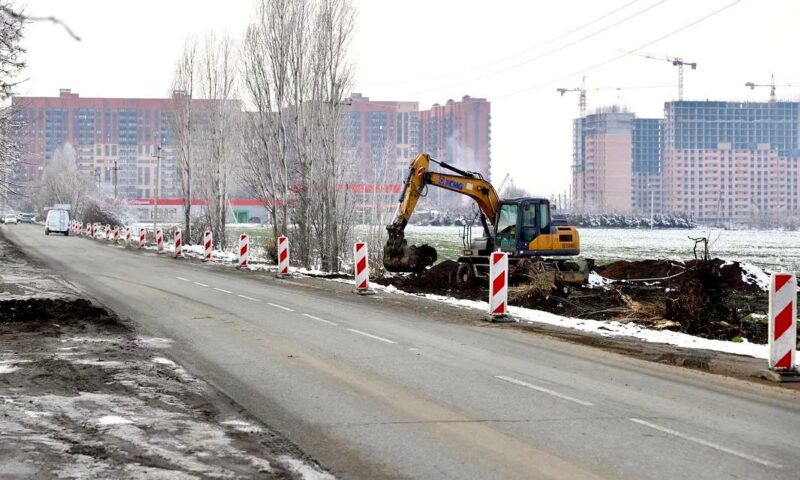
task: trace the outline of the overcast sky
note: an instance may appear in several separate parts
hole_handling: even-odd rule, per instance
[[[664,102],[677,97],[677,69],[668,63],[630,55],[605,64],[625,51],[646,45],[736,1],[732,0],[514,0],[408,0],[400,1],[354,0],[359,11],[353,53],[357,66],[355,91],[378,100],[417,100],[423,108],[467,95],[487,98],[492,104],[492,171],[497,181],[509,172],[517,184],[543,196],[567,190],[570,179],[572,120],[578,113],[578,94],[558,95],[556,87],[577,87],[585,74],[587,88],[646,87],[637,89],[588,91],[588,109],[616,103],[626,106],[639,117],[661,117]],[[160,97],[168,93],[173,66],[186,36],[214,30],[240,36],[253,9],[254,0],[29,0],[28,13],[36,15],[56,15],[84,39],[76,43],[58,27],[45,23],[32,24],[27,31],[28,66],[20,94],[55,97],[59,88],[69,88],[85,97]],[[698,70],[685,72],[685,99],[767,100],[768,89],[746,90],[744,82],[768,83],[772,72],[778,84],[796,85],[778,89],[779,98],[800,99],[800,0],[743,0],[695,25],[640,50],[652,54],[678,56],[698,63]]]

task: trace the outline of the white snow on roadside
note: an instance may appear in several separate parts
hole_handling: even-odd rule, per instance
[[[332,480],[336,478],[328,473],[320,470],[298,459],[296,459],[287,455],[282,455],[277,458],[278,462],[292,472],[300,475],[301,478],[305,480]]]
[[[157,337],[138,337],[137,342],[141,345],[152,348],[169,348],[174,341],[172,339]]]
[[[106,426],[128,424],[132,424],[132,421],[120,416],[114,415],[106,415],[97,419],[97,423],[102,426]]]
[[[673,331],[647,329],[632,323],[624,323],[616,321],[604,321],[570,318],[538,310],[509,306],[509,313],[517,322],[541,323],[593,333],[609,337],[621,336],[636,338],[643,341],[654,343],[662,343],[690,349],[703,349],[766,359],[768,355],[767,345],[749,343],[745,340],[741,343],[703,338]],[[420,295],[408,293],[391,286],[385,286],[372,283],[371,288],[389,293],[394,293],[412,296],[421,296],[428,299],[464,308],[468,308],[488,312],[488,302],[461,299],[431,294]],[[344,279],[330,279],[334,281],[351,283],[351,281]]]
[[[165,365],[173,367],[177,367],[176,363],[168,359],[161,357],[154,357],[150,360],[154,363]]]
[[[240,432],[249,433],[256,433],[261,431],[260,428],[248,422],[240,420],[229,420],[220,422],[222,425],[229,426]]]
[[[771,276],[762,269],[754,265],[747,263],[740,263],[740,267],[742,271],[742,281],[749,284],[754,284],[766,292],[769,288]]]
[[[0,365],[0,374],[3,374],[12,373],[20,369],[18,367],[6,365]]]
[[[603,277],[594,271],[589,273],[588,283],[589,287],[601,287],[613,283],[613,280]]]

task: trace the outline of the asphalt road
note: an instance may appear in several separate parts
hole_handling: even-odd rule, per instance
[[[643,361],[520,331],[442,321],[449,308],[413,298],[362,297],[351,294],[344,285],[316,280],[287,281],[133,251],[83,238],[44,235],[41,226],[1,226],[2,234],[32,256],[56,268],[64,277],[122,316],[132,319],[144,333],[174,338],[173,356],[287,437],[341,478],[489,478],[800,479],[800,396],[795,392]]]

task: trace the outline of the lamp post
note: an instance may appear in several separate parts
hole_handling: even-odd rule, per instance
[[[114,164],[113,171],[114,175],[113,179],[114,183],[114,198],[116,199],[118,196],[118,163],[117,159],[112,160]]]

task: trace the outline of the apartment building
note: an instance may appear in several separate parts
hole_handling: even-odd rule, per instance
[[[800,178],[800,102],[759,102],[680,101],[665,103],[665,116],[663,166],[663,198],[665,211],[686,214],[705,221],[746,221],[762,215],[798,214],[798,182]]]

